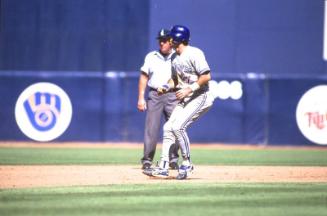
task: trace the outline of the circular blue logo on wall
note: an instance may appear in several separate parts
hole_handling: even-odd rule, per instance
[[[37,141],[50,141],[60,136],[69,126],[72,116],[72,107],[71,102],[68,96],[61,88],[54,84],[43,82],[34,84],[25,89],[20,95],[16,103],[15,114],[16,121],[21,131],[30,138]]]

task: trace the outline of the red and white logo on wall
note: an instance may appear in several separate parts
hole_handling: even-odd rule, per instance
[[[308,90],[301,98],[297,106],[296,112],[296,116],[297,124],[299,128],[302,133],[306,138],[314,143],[323,145],[327,145],[327,85],[319,85]]]

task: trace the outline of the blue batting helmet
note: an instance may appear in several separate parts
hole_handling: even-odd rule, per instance
[[[189,42],[190,36],[190,32],[188,28],[184,26],[180,25],[174,25],[170,31],[170,35],[174,43],[178,43]]]

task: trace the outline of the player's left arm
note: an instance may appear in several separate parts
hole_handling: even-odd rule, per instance
[[[198,80],[187,87],[179,90],[179,91],[176,92],[176,96],[178,99],[182,99],[186,97],[192,93],[193,92],[197,90],[202,86],[208,83],[211,78],[210,71],[206,71],[199,76]]]

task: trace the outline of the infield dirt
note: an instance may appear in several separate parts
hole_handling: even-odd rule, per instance
[[[143,175],[141,169],[137,166],[109,166],[105,165],[101,166],[49,166],[0,166],[0,188],[21,188],[42,187],[65,186],[86,186],[120,184],[141,184],[181,182],[198,183],[220,183],[243,182],[257,182],[261,183],[276,182],[327,182],[327,167],[299,167],[253,166],[196,166],[193,174],[188,180],[178,181],[173,178],[177,175],[177,171],[170,171],[171,178],[167,179],[161,179],[150,177]]]

